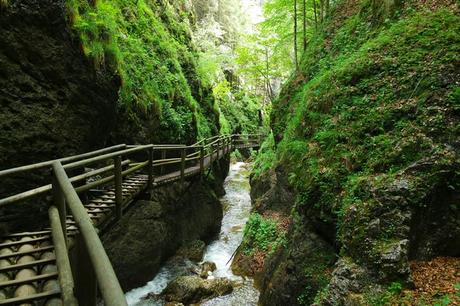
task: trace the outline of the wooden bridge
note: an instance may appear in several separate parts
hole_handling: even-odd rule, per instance
[[[60,305],[71,306],[75,305],[86,306],[96,305],[99,291],[105,305],[126,305],[125,297],[108,257],[98,236],[98,230],[107,229],[122,217],[123,213],[134,201],[139,194],[150,188],[176,181],[182,181],[187,177],[203,175],[217,161],[238,148],[259,148],[261,135],[224,135],[206,139],[192,145],[138,145],[134,146],[120,145],[66,158],[0,171],[0,178],[46,169],[50,171],[49,184],[0,199],[0,207],[17,203],[48,194],[52,196],[48,212],[49,224],[40,231],[14,233],[0,239],[0,305],[40,305],[51,306]],[[80,168],[79,174],[69,177],[68,172],[74,172]]]

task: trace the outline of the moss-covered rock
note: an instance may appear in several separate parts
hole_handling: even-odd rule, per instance
[[[264,165],[264,173],[268,173],[267,161],[272,161],[272,168],[279,167],[283,168],[296,195],[296,202],[291,204],[293,214],[301,225],[311,230],[339,250],[340,259],[335,267],[331,281],[318,292],[313,290],[303,296],[304,300],[298,302],[336,305],[365,303],[367,293],[386,289],[389,284],[396,282],[405,286],[411,286],[410,259],[426,259],[442,255],[459,256],[460,236],[458,200],[460,193],[460,150],[459,75],[457,54],[460,47],[460,24],[458,2],[454,1],[394,1],[391,6],[385,6],[388,1],[347,0],[339,2],[322,28],[312,39],[303,57],[301,66],[285,86],[273,109],[271,121],[275,143],[273,150],[263,151],[256,164]],[[262,291],[261,301],[270,304],[270,297],[287,294],[284,288],[265,296],[267,291]],[[288,257],[279,261],[275,270],[287,265]],[[288,234],[288,246],[298,245],[293,236]],[[304,249],[306,261],[314,265],[316,260],[308,258],[308,251]],[[324,272],[312,272],[317,277]],[[305,278],[300,281],[309,286]]]

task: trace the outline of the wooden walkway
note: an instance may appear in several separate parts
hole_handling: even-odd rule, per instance
[[[0,177],[49,167],[55,171],[51,184],[1,199],[0,206],[13,205],[17,202],[29,199],[52,191],[54,204],[49,209],[50,224],[41,231],[16,233],[0,238],[0,305],[79,305],[84,306],[97,305],[96,286],[99,290],[106,305],[126,305],[126,301],[117,280],[110,263],[94,228],[110,229],[111,225],[121,218],[123,213],[136,198],[147,189],[201,175],[215,162],[238,148],[258,148],[260,141],[260,135],[229,135],[209,138],[191,146],[177,145],[118,146],[92,152],[73,157],[12,169],[0,171]],[[99,168],[68,179],[66,169],[75,169],[99,162]],[[138,154],[142,152],[147,153],[147,161],[135,162],[121,158],[131,154]],[[113,165],[107,166],[107,160],[113,160]],[[71,183],[82,182],[77,188]],[[88,199],[82,203],[81,197]]]

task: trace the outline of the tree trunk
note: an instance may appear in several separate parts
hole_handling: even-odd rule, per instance
[[[315,30],[317,30],[318,26],[317,8],[317,4],[316,1],[318,0],[313,0],[314,14],[315,26]]]
[[[326,17],[329,16],[330,10],[330,0],[325,0],[326,2],[325,15]]]
[[[307,47],[307,43],[306,28],[307,23],[306,10],[306,0],[303,0],[303,51],[305,52]]]
[[[294,0],[294,52],[295,66],[297,71],[299,65],[298,64],[297,44],[297,27],[298,29],[297,22],[297,0]]]
[[[324,0],[320,0],[320,20],[322,24],[324,20]]]

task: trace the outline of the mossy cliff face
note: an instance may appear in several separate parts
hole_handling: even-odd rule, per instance
[[[152,143],[192,143],[199,137],[219,133],[219,115],[215,108],[211,89],[203,86],[195,67],[196,54],[191,42],[190,24],[194,19],[185,3],[175,7],[166,1],[87,1],[65,0],[53,1],[20,0],[1,3],[0,11],[0,169],[4,169],[85,152],[119,143],[137,144]],[[46,208],[39,208],[37,200],[23,206],[17,206],[2,212],[2,222],[8,221],[8,227],[40,227],[38,215],[46,216]],[[0,188],[1,197],[42,185],[47,179],[48,173],[35,173],[31,176],[3,179]],[[26,210],[31,220],[16,221]]]
[[[74,39],[67,24],[65,7],[62,1],[25,1],[13,1],[0,11],[0,99],[1,103],[0,120],[0,168],[7,168],[85,151],[106,145],[107,137],[114,125],[116,114],[117,91],[119,84],[119,78],[100,73],[94,68],[81,51],[79,40]]]
[[[92,4],[85,0],[49,1],[20,0],[8,2],[0,10],[1,36],[0,54],[1,72],[1,140],[0,169],[86,151],[114,143],[137,143],[160,142],[191,143],[200,136],[215,135],[219,130],[219,121],[212,96],[211,88],[204,87],[196,71],[196,55],[191,41],[190,22],[193,18],[184,3],[176,8],[165,1],[96,1]]]
[[[99,73],[81,51],[80,42],[74,38],[67,24],[65,7],[62,1],[41,1],[26,0],[22,1],[10,1],[8,5],[0,8],[0,169],[9,168],[88,151],[108,145],[108,136],[115,125],[117,114],[117,93],[120,82],[118,77]],[[47,213],[46,206],[39,206],[40,200],[35,200],[23,205],[11,205],[0,212],[2,225],[14,230],[40,228],[42,217],[46,218]],[[50,174],[37,172],[18,177],[1,179],[0,190],[1,197],[43,185],[43,180]]]
[[[389,284],[396,282],[406,286],[411,286],[410,260],[430,258],[443,255],[459,257],[460,243],[460,127],[460,99],[458,59],[460,22],[457,1],[408,1],[403,2],[340,1],[325,25],[310,42],[299,70],[286,85],[272,112],[272,126],[275,143],[262,152],[257,163],[263,169],[282,167],[297,198],[290,206],[293,225],[287,237],[287,246],[266,262],[275,264],[262,289],[261,302],[273,306],[271,296],[286,296],[277,302],[292,302],[297,295],[297,304],[358,305],[385,294]],[[318,260],[309,256],[310,248],[298,251],[298,241],[309,241],[323,249],[308,233],[297,239],[298,228],[305,228],[336,251],[338,260],[332,269],[304,270],[289,268],[289,256],[305,260],[305,266],[315,266]],[[299,293],[298,286],[286,291],[287,278],[276,275],[296,275],[305,288]],[[316,280],[325,275],[327,280],[319,282],[306,281],[306,276]],[[259,180],[265,180],[269,172],[257,173]]]
[[[218,113],[214,108],[214,101],[211,90],[203,85],[197,71],[198,53],[195,49],[191,39],[191,23],[195,21],[189,1],[146,0],[101,0],[93,2],[85,0],[66,0],[70,23],[81,40],[84,53],[90,58],[98,69],[119,75],[122,81],[119,93],[119,101],[128,111],[128,115],[123,118],[119,131],[122,135],[128,129],[146,131],[147,138],[157,141],[191,142],[199,136],[204,137],[214,135],[219,131],[218,120]],[[143,122],[151,117],[156,120],[156,125],[149,124],[145,127]],[[145,113],[132,119],[134,109]],[[154,129],[155,133],[150,132]]]

